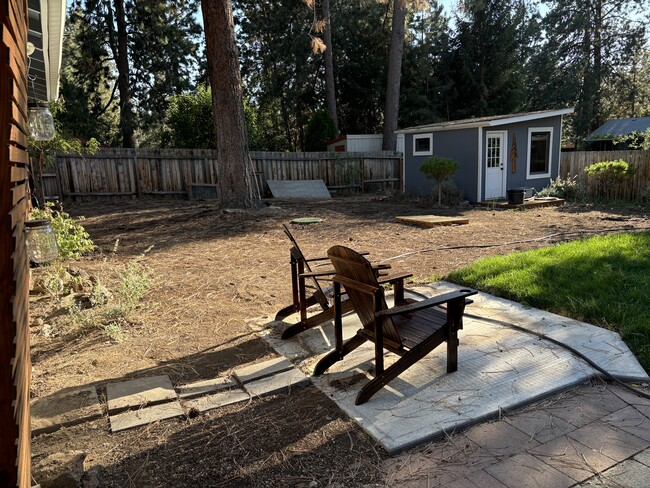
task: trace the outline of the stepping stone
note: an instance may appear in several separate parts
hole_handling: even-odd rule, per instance
[[[144,406],[149,406],[177,399],[176,393],[167,374],[158,376],[147,377],[119,383],[111,383],[106,386],[109,415],[132,409],[138,409]]]
[[[178,400],[177,401],[142,408],[113,415],[110,416],[111,431],[114,433],[125,430],[149,424],[154,422],[177,417],[184,417],[184,412]]]
[[[179,397],[183,399],[188,399],[203,395],[210,394],[226,388],[238,387],[237,382],[230,377],[217,377],[219,378],[210,379],[193,383],[180,386],[176,388]]]
[[[256,380],[246,384],[245,389],[249,392],[251,396],[258,396],[269,395],[281,392],[291,388],[292,387],[310,383],[309,378],[304,375],[299,369],[292,369],[292,370],[279,373],[272,376]]]
[[[102,417],[102,411],[95,387],[87,387],[36,399],[31,402],[31,415],[32,435],[36,436],[41,434],[54,432],[63,427],[68,427]]]
[[[240,389],[231,389],[233,390],[225,391],[189,400],[183,402],[187,411],[195,411],[201,413],[235,403],[249,400],[250,398],[249,394]]]
[[[293,364],[284,357],[278,357],[259,363],[253,363],[242,366],[234,370],[233,374],[242,385],[251,381],[267,377],[294,368]]]

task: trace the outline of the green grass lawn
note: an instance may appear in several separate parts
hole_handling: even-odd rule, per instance
[[[449,281],[473,287],[486,292],[531,306],[618,331],[646,370],[650,372],[650,232],[633,233],[598,237],[556,245],[536,250],[482,259],[468,267],[452,273],[446,277]]]

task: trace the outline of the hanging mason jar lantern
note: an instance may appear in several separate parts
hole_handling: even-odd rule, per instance
[[[55,135],[55,129],[54,120],[48,104],[43,102],[31,103],[29,105],[28,128],[33,139],[37,141],[44,141],[53,139]]]
[[[30,220],[25,222],[25,235],[27,248],[30,262],[37,264],[45,264],[57,258],[59,252],[57,243],[56,234],[50,224],[50,220],[46,219]]]

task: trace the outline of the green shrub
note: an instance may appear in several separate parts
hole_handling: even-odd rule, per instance
[[[433,156],[427,159],[420,167],[420,171],[424,173],[428,178],[436,180],[436,182],[438,189],[438,206],[441,206],[442,202],[442,182],[453,175],[458,168],[458,163],[452,159]]]
[[[583,184],[582,184],[577,180],[577,176],[568,175],[566,179],[559,176],[554,180],[552,178],[549,185],[536,193],[538,196],[547,197],[554,197],[561,198],[572,201],[581,201],[585,199],[586,195],[586,190]]]
[[[305,129],[305,151],[327,151],[327,141],[335,137],[336,135],[336,128],[334,122],[327,111],[322,109],[316,111],[309,121]]]
[[[626,162],[622,160],[609,161],[599,162],[585,168],[585,172],[590,178],[595,178],[598,184],[599,195],[605,196],[609,198],[612,196],[615,186],[624,182],[634,174],[634,169]]]
[[[48,201],[43,208],[32,208],[30,215],[31,219],[49,219],[52,227],[56,234],[60,258],[70,258],[75,259],[95,249],[95,246],[89,235],[81,225],[76,223],[62,208],[56,211],[54,203]],[[82,216],[77,220],[83,220]]]

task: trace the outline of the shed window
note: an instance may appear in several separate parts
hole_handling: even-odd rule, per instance
[[[413,156],[424,155],[432,155],[433,153],[432,149],[433,143],[433,137],[432,133],[427,135],[414,135],[413,140]]]
[[[550,177],[551,173],[551,161],[552,139],[553,128],[530,128],[528,131],[528,155],[527,178],[543,178]]]

